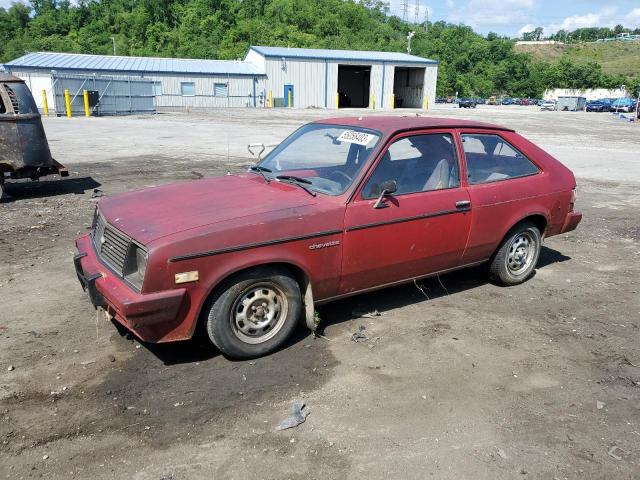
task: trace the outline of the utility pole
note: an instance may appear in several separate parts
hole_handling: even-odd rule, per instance
[[[116,56],[116,46],[115,37],[113,36],[111,36],[111,38],[113,46],[113,55]]]
[[[407,53],[410,54],[411,54],[411,40],[415,34],[415,33],[416,32],[412,31],[408,33],[407,38],[408,42]]]
[[[414,20],[414,24],[418,26],[419,20],[420,4],[420,0],[415,0],[415,5]]]
[[[401,9],[402,7],[402,21],[406,23],[407,22],[408,12],[408,4],[409,0],[402,0]]]

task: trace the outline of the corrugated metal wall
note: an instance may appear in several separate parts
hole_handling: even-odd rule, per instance
[[[370,94],[375,100],[376,108],[388,109],[392,108],[392,95],[394,91],[394,71],[396,66],[405,67],[424,68],[424,85],[421,95],[427,95],[429,105],[434,105],[437,76],[437,65],[423,65],[380,62],[343,61],[332,61],[297,59],[288,58],[284,59],[265,58],[265,69],[267,76],[264,86],[266,96],[271,89],[274,99],[282,98],[284,94],[284,85],[294,85],[294,108],[325,107],[331,109],[336,109],[336,95],[338,88],[338,65],[359,65],[371,67],[370,82]],[[417,104],[422,107],[423,100]]]
[[[263,107],[264,97],[260,95],[264,93],[263,81],[261,77],[235,76],[231,75],[205,76],[180,76],[165,74],[155,74],[153,75],[145,75],[146,79],[161,82],[161,95],[156,97],[156,106],[160,108],[164,107],[173,108],[204,108],[227,107]],[[195,96],[182,96],[181,87],[182,82],[191,82],[195,84]],[[228,84],[228,97],[215,97],[214,92],[214,87],[216,83]]]
[[[83,94],[83,90],[93,90],[99,93],[99,104],[92,109],[92,115],[120,115],[144,113],[155,113],[153,89],[153,81],[146,79],[131,77],[116,77],[92,75],[77,75],[56,73],[51,75],[52,79],[53,95],[56,113],[60,114],[65,111],[65,99],[64,92],[68,89],[71,99],[71,110],[73,115],[83,115],[85,111]]]

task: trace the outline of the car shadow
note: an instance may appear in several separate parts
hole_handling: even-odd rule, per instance
[[[430,277],[405,284],[351,297],[318,307],[321,320],[317,334],[323,335],[327,327],[360,318],[367,318],[367,314],[387,311],[437,299],[444,296],[449,296],[486,285],[492,283],[489,277],[487,265],[480,265],[437,276]],[[543,246],[540,255],[536,270],[541,269],[553,264],[570,260],[571,258],[554,249]]]
[[[91,177],[75,177],[73,178],[68,178],[33,181],[8,181],[5,185],[6,198],[2,198],[2,203],[9,203],[22,200],[55,196],[69,194],[83,194],[102,185]]]
[[[360,318],[376,310],[383,312],[437,299],[444,296],[450,296],[491,283],[488,274],[486,265],[481,265],[438,276],[427,278],[406,284],[358,295],[317,307],[321,320],[316,334],[323,337],[327,327]],[[204,328],[198,328],[191,340],[160,344],[140,343],[166,366],[203,362],[222,356],[231,362],[243,362],[225,356],[211,343]],[[543,246],[541,252],[537,269],[541,269],[553,264],[570,260],[571,258],[554,249]],[[296,330],[276,353],[297,345],[313,336],[309,330],[302,326]],[[131,340],[139,341],[119,323],[111,321],[121,335]]]

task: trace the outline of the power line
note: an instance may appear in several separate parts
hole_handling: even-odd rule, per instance
[[[401,9],[402,7],[402,21],[406,23],[408,19],[408,4],[409,0],[402,0]]]

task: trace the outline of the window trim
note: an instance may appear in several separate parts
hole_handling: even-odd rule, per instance
[[[229,83],[219,82],[214,82],[213,85],[213,96],[216,98],[229,98]],[[226,90],[226,94],[224,95],[217,95],[216,92],[216,88],[219,84],[220,85],[224,86]]]
[[[464,157],[465,169],[465,179],[466,185],[470,187],[490,184],[523,178],[529,177],[541,174],[544,170],[542,168],[520,149],[514,146],[512,142],[511,142],[498,132],[459,131],[460,144],[461,152]],[[464,148],[464,142],[463,138],[465,135],[470,136],[494,136],[498,137],[511,148],[518,153],[532,165],[538,170],[538,171],[522,175],[507,177],[509,178],[495,179],[490,181],[476,182],[472,182],[469,177],[469,172],[467,154]]]
[[[453,130],[439,129],[422,130],[416,130],[400,132],[396,135],[392,136],[379,152],[370,169],[366,172],[366,176],[359,185],[359,190],[356,194],[357,200],[366,201],[370,201],[378,197],[377,196],[371,197],[365,196],[365,189],[369,181],[388,150],[394,143],[403,139],[416,136],[435,135],[450,135],[452,142],[452,146],[455,157],[458,173],[458,185],[434,190],[419,190],[410,192],[394,193],[393,196],[401,198],[407,195],[425,194],[442,191],[452,190],[463,187],[461,161],[460,152],[458,152],[456,135]]]
[[[155,81],[154,79],[153,84],[153,92],[154,96],[161,96],[164,94],[163,91],[163,86],[162,81]],[[159,94],[157,93],[158,87],[160,92]]]
[[[196,86],[195,82],[192,82],[186,81],[184,82],[180,82],[180,95],[183,97],[195,97],[196,95]],[[184,94],[183,89],[183,85],[184,85],[187,84],[193,85],[193,94]]]

